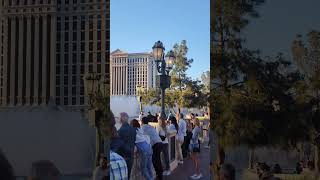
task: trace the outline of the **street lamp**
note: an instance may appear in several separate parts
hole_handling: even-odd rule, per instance
[[[89,124],[94,127],[96,128],[96,165],[99,161],[99,156],[103,151],[103,144],[102,140],[103,140],[102,136],[103,132],[102,131],[107,125],[106,121],[108,120],[107,116],[109,104],[109,85],[107,77],[104,77],[98,74],[92,73],[86,75],[83,79],[84,83],[85,96],[88,97],[88,106],[89,104],[88,112],[88,116]]]
[[[161,41],[157,41],[152,48],[153,50],[153,56],[156,63],[157,70],[159,74],[160,83],[159,85],[161,92],[161,113],[160,117],[165,119],[166,118],[165,111],[165,89],[170,87],[170,77],[169,75],[170,71],[173,67],[174,62],[175,60],[175,56],[173,51],[169,51],[165,57],[164,52],[165,49],[162,42]]]

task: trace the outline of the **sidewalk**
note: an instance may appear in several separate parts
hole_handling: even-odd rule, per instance
[[[191,158],[189,157],[184,160],[184,164],[183,165],[179,165],[171,174],[170,176],[164,176],[164,180],[187,180],[191,179],[190,176],[191,176],[195,173],[194,168],[194,166]],[[200,179],[202,180],[210,180],[210,165],[209,167],[210,160],[209,156],[210,154],[210,150],[206,148],[205,149],[203,144],[202,143],[201,149],[201,153],[199,154],[200,160],[201,165],[200,166],[201,172],[203,176],[204,177]]]

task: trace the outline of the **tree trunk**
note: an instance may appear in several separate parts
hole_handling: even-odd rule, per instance
[[[221,167],[224,163],[225,159],[225,152],[221,145],[218,142],[217,147],[217,152],[216,150],[217,156],[216,160],[213,164],[214,180],[218,180],[221,179],[220,176],[220,171]]]
[[[250,148],[249,151],[249,158],[248,167],[249,169],[253,169],[254,167],[254,162],[255,164],[254,160],[254,156],[255,156],[254,152],[254,148]]]

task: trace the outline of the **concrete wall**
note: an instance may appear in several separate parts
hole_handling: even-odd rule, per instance
[[[0,112],[0,147],[14,168],[16,176],[26,176],[30,174],[31,164],[36,161],[41,160],[49,160],[53,162],[62,174],[71,174],[88,173],[92,172],[95,150],[95,130],[87,125],[88,124],[84,117],[81,116],[80,112],[66,112],[54,110],[43,110],[36,112]]]

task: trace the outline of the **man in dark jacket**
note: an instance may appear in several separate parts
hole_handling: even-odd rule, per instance
[[[121,139],[124,141],[126,152],[131,152],[124,155],[124,158],[126,161],[128,169],[128,177],[130,177],[131,170],[133,163],[134,155],[134,151],[136,136],[136,129],[131,126],[130,126],[128,122],[129,118],[128,114],[124,112],[120,113],[120,122],[122,125],[120,129],[119,128],[118,133]]]

